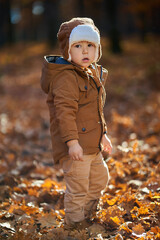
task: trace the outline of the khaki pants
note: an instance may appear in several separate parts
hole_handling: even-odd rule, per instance
[[[79,222],[83,220],[90,215],[91,211],[96,209],[98,201],[101,195],[101,191],[105,189],[109,179],[108,167],[104,161],[101,153],[98,153],[90,155],[84,155],[83,158],[84,161],[74,161],[67,157],[63,162],[62,166],[64,173],[64,177],[66,184],[66,189],[64,201],[64,204],[66,216],[65,220],[67,224],[72,224],[75,222]]]

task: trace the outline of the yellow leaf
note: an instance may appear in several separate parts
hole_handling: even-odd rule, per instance
[[[160,196],[153,196],[152,199],[160,199]]]
[[[28,188],[27,190],[29,195],[31,196],[35,196],[38,197],[39,195],[39,191],[38,193],[37,189],[32,188]]]
[[[48,180],[47,178],[41,186],[43,188],[51,189],[52,188],[59,188],[59,184],[58,186],[57,182],[54,181],[48,178]]]
[[[119,235],[116,235],[115,240],[123,240],[123,238],[121,234],[117,234]]]
[[[143,215],[149,214],[149,209],[146,207],[141,206],[138,210],[138,216]]]
[[[135,141],[135,142],[133,146],[133,152],[136,153],[138,145],[138,141]]]
[[[117,201],[118,197],[114,197],[116,198],[112,198],[110,201],[109,199],[105,201],[107,201],[107,202],[110,206],[114,205]]]
[[[156,233],[154,234],[160,233],[160,227],[156,226],[157,227],[151,227],[151,232]]]
[[[110,219],[111,219],[118,225],[122,224],[121,223],[121,219],[120,219],[116,216],[114,217],[110,217]]]
[[[123,230],[127,232],[127,233],[131,233],[132,231],[133,230],[129,229],[128,225],[126,223],[120,226],[120,230]]]

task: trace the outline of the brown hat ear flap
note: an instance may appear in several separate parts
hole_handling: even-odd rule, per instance
[[[66,23],[65,23],[61,24],[61,25],[57,35],[59,43],[62,56],[66,59],[68,59],[69,56],[68,55],[69,39],[69,32],[68,27]]]
[[[62,54],[65,60],[66,58],[66,61],[69,57],[68,51],[69,45],[69,39],[66,40],[66,45],[63,52],[62,53]]]
[[[102,49],[101,44],[99,44],[98,57],[96,62],[98,62],[102,56]]]

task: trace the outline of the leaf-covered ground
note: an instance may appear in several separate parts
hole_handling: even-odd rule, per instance
[[[123,42],[124,53],[119,56],[110,54],[107,50],[104,50],[102,63],[108,69],[110,74],[106,88],[107,92],[107,103],[105,109],[105,114],[108,124],[108,131],[114,147],[112,156],[105,156],[110,172],[110,182],[99,203],[99,209],[93,217],[93,224],[88,230],[67,232],[63,230],[64,209],[63,202],[65,187],[63,180],[63,171],[53,169],[51,146],[49,130],[49,121],[48,110],[45,102],[46,98],[40,88],[39,82],[44,54],[58,51],[54,49],[47,49],[45,44],[34,44],[20,45],[0,50],[0,181],[0,239],[25,240],[54,240],[73,240],[114,239],[119,240],[123,239],[156,240],[160,239],[160,144],[160,85],[159,81],[160,73],[158,39],[150,39],[144,45],[135,39]],[[108,49],[107,41],[103,39],[103,49]]]

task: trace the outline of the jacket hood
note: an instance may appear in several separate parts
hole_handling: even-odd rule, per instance
[[[67,61],[61,57],[59,56],[52,56],[48,55],[50,56],[44,56],[44,60],[43,64],[41,80],[41,87],[44,92],[47,93],[49,92],[49,87],[52,80],[59,72],[60,71],[62,71],[66,69],[73,69],[72,64]]]
[[[62,23],[59,30],[57,35],[61,52],[61,53],[65,60],[69,59],[69,41],[72,30],[78,26],[79,25],[88,25],[92,27],[98,34],[99,36],[100,34],[98,29],[95,25],[92,19],[88,18],[74,18],[70,20],[70,21]],[[97,62],[100,59],[102,54],[101,49],[101,44],[99,44],[98,49],[98,53]]]
[[[49,55],[44,57],[44,61],[42,71],[41,82],[41,86],[42,90],[46,93],[50,92],[49,91],[50,84],[53,79],[55,79],[58,74],[65,70],[74,70],[78,71],[81,76],[85,75],[85,74],[80,68],[75,65],[72,64],[63,58],[64,57],[58,56],[53,56]]]

